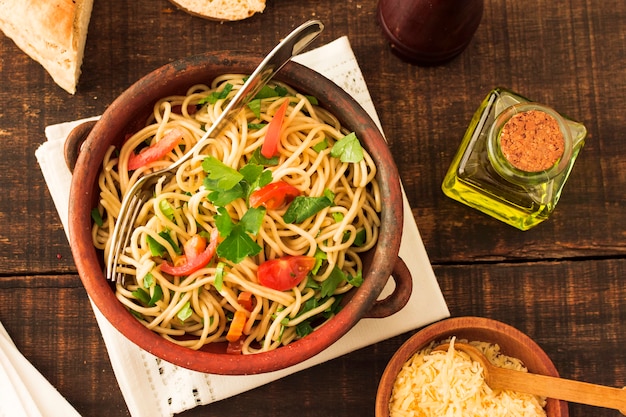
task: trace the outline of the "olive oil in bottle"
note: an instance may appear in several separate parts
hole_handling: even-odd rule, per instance
[[[580,150],[583,146],[587,131],[583,124],[565,118],[549,107],[531,101],[515,93],[502,88],[496,88],[489,93],[473,116],[459,149],[443,181],[442,189],[447,196],[522,230],[526,230],[547,219],[554,209]]]

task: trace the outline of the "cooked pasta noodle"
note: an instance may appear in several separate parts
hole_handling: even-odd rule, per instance
[[[280,83],[273,83],[264,98],[256,99],[190,160],[181,165],[171,180],[158,182],[153,197],[142,207],[129,243],[120,259],[118,270],[126,274],[125,282],[116,284],[116,296],[145,326],[175,343],[197,350],[208,343],[229,341],[236,351],[246,354],[270,350],[302,337],[324,323],[337,309],[341,296],[358,284],[362,276],[361,254],[374,246],[378,238],[381,204],[375,164],[369,154],[357,144],[363,155],[359,160],[344,162],[335,153],[335,144],[349,136],[337,119],[307,97]],[[110,236],[119,213],[123,194],[144,174],[170,165],[194,145],[245,81],[242,75],[229,74],[217,78],[209,85],[194,85],[185,95],[165,97],[156,104],[145,126],[126,140],[120,149],[112,147],[105,156],[99,180],[100,199],[93,228],[93,243],[107,257],[111,245]],[[247,230],[247,237],[261,250],[243,254],[237,260],[221,253],[228,239],[219,225],[220,219],[227,219],[231,229],[244,222],[244,217],[250,210],[249,194],[270,184],[285,183],[297,190],[298,197],[312,197],[328,202],[307,218],[287,221],[286,214],[291,205],[262,208],[259,230]],[[277,289],[260,282],[260,265],[272,259],[285,260],[289,257],[315,258],[315,262],[307,277],[292,288]],[[246,177],[234,189],[243,189],[239,197],[225,203],[216,203],[213,172],[204,164],[216,161],[236,172],[263,172],[251,180]],[[285,100],[289,102],[281,129],[277,156],[267,159],[259,154],[268,133],[269,123]],[[219,233],[217,253],[210,261],[187,273],[172,274],[164,271],[166,264],[175,269],[209,248],[218,229]],[[158,148],[173,130],[180,136],[174,146],[156,159],[146,158],[143,165],[129,167],[144,148]],[[240,336],[228,337],[238,314],[246,316]],[[253,300],[245,304],[240,297],[246,292]],[[194,253],[187,247],[199,242],[200,248]]]

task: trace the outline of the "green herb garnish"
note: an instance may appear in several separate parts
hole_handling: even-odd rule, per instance
[[[312,149],[318,153],[322,151],[323,150],[327,149],[329,145],[328,142],[327,138],[324,138],[323,140],[319,142],[312,146]]]
[[[265,212],[265,208],[250,208],[238,223],[234,223],[225,209],[220,209],[215,217],[216,225],[221,236],[226,238],[219,244],[217,251],[218,256],[226,259],[234,263],[239,263],[247,256],[253,256],[259,253],[262,249],[250,236],[250,234],[255,235],[257,234],[262,223]]]
[[[249,123],[248,122],[247,127],[249,130],[259,130],[268,125],[266,124],[268,123]]]
[[[138,288],[132,292],[132,295],[144,304],[147,305],[150,301],[151,298],[149,294],[144,290],[140,288]]]
[[[220,261],[217,265],[216,269],[214,282],[214,286],[218,292],[222,290],[223,286],[223,282],[224,274],[225,263]]]
[[[236,170],[228,166],[212,156],[208,156],[203,160],[202,165],[203,170],[208,174],[204,181],[205,187],[210,190],[228,190],[232,188],[243,179],[243,175]]]
[[[211,104],[215,104],[218,100],[227,98],[229,94],[233,87],[233,85],[229,83],[226,83],[223,89],[219,91],[215,91],[210,94],[198,102],[198,105],[202,105],[207,103]]]
[[[316,214],[323,209],[329,207],[333,204],[333,200],[326,195],[319,197],[297,196],[291,203],[283,216],[283,220],[287,223],[301,223],[308,218]]]
[[[279,158],[276,156],[277,157],[267,158],[265,157],[260,153],[261,147],[258,147],[253,153],[252,157],[250,159],[249,163],[251,163],[263,166],[277,166],[279,162]]]
[[[157,304],[156,303],[156,302],[161,300],[163,296],[163,292],[161,286],[157,285],[154,288],[154,290],[153,294],[148,303],[148,306],[151,307]]]
[[[353,132],[341,139],[334,144],[331,150],[331,156],[338,158],[345,163],[357,163],[361,161],[364,156],[362,147],[355,133]]]
[[[258,119],[260,119],[261,115],[261,100],[259,99],[253,99],[248,103],[248,107],[253,113],[256,117]]]
[[[162,257],[165,255],[166,251],[165,247],[159,243],[156,239],[149,235],[147,235],[146,240],[152,256],[158,257]],[[173,249],[176,254],[181,255],[182,251],[179,246],[171,237],[168,230],[163,230],[157,234],[171,245]]]
[[[177,314],[177,318],[182,322],[183,322],[191,316],[193,312],[191,308],[190,302],[188,300],[178,312]]]
[[[313,105],[318,105],[319,103],[318,99],[314,96],[308,95],[306,95],[307,100]]]
[[[164,215],[171,221],[174,221],[175,217],[174,216],[174,210],[167,200],[160,200],[159,204],[159,208]]]
[[[238,198],[243,198],[246,196],[246,192],[240,183],[239,183],[229,189],[225,190],[214,191],[208,194],[207,198],[217,207],[223,207],[230,203]]]
[[[334,293],[336,289],[342,282],[346,280],[346,274],[339,269],[336,265],[329,276],[322,283],[321,293],[321,297],[326,297],[330,296]]]
[[[91,211],[91,215],[92,219],[97,226],[102,227],[103,225],[103,220],[99,211],[98,208],[93,208]]]

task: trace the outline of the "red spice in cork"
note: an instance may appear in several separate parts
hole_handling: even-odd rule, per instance
[[[553,166],[564,153],[564,138],[557,121],[554,117],[540,110],[530,110],[516,114],[505,123],[500,135],[500,147],[506,159],[516,168],[528,172],[538,172],[546,170]]]

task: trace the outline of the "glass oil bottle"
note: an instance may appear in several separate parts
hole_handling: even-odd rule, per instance
[[[443,181],[442,189],[447,196],[522,230],[527,230],[548,218],[554,209],[580,150],[583,146],[587,131],[584,125],[564,117],[549,107],[531,101],[511,91],[497,87],[489,93],[473,116],[459,149]],[[540,142],[533,147],[523,143],[520,138],[527,136],[525,131],[514,133],[516,129],[534,129],[535,121],[523,122],[533,117],[544,119],[552,123],[556,129],[549,138],[559,139],[557,144]],[[517,149],[510,151],[507,144],[512,141]],[[541,136],[544,128],[540,126],[537,135]],[[544,160],[542,166],[539,162],[540,158]],[[524,166],[523,161],[529,162]]]

